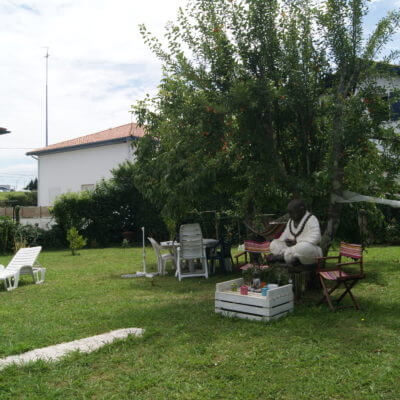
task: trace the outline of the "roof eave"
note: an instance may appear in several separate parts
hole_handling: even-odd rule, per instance
[[[71,146],[64,147],[60,148],[39,150],[28,152],[25,154],[29,156],[36,155],[40,156],[44,155],[56,153],[72,151],[94,147],[98,147],[113,144],[121,143],[136,140],[140,138],[136,136],[127,136],[129,137],[118,138],[101,141],[92,143],[88,143]]]

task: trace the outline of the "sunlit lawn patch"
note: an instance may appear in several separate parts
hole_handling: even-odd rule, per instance
[[[400,363],[398,355],[400,320],[399,248],[371,248],[366,255],[367,278],[354,291],[362,307],[361,311],[346,310],[332,314],[326,306],[314,307],[317,294],[309,294],[290,316],[272,323],[263,323],[225,318],[214,314],[214,284],[233,277],[220,275],[209,279],[186,279],[179,283],[173,275],[148,279],[120,279],[121,274],[142,269],[141,248],[81,250],[80,255],[73,257],[68,251],[42,252],[40,262],[47,268],[46,281],[43,285],[34,285],[26,276],[18,289],[12,292],[0,291],[0,353],[2,357],[37,348],[90,336],[121,328],[134,327],[146,328],[143,339],[132,338],[105,347],[91,354],[74,354],[55,364],[37,363],[24,367],[11,367],[1,372],[0,381],[0,399],[7,399],[255,399],[400,399],[400,390],[397,384]],[[148,262],[150,269],[156,269],[154,253],[148,248]],[[11,257],[0,257],[0,263],[6,264]]]

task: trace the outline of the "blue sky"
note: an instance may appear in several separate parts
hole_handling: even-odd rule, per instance
[[[137,25],[144,22],[152,32],[161,38],[167,21],[175,19],[178,7],[187,4],[185,0],[0,0],[0,124],[13,132],[8,135],[0,136],[0,184],[9,184],[20,189],[38,174],[36,161],[24,154],[31,149],[45,146],[45,47],[49,46],[49,144],[55,143],[121,125],[130,122],[129,107],[148,93],[154,95],[161,75],[159,62],[143,43]],[[370,4],[370,13],[366,20],[366,30],[370,31],[376,22],[389,10],[400,6],[400,0],[376,0]],[[395,49],[400,39],[397,34],[397,40],[390,45]]]

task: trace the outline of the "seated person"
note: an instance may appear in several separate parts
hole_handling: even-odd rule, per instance
[[[268,258],[269,262],[284,262],[291,265],[298,265],[296,264],[309,265],[316,264],[316,258],[322,257],[322,250],[318,245],[321,239],[321,234],[318,219],[307,211],[304,202],[298,198],[290,202],[288,206],[288,211],[290,218],[283,233],[279,238],[272,241],[270,245],[270,250],[272,254]]]

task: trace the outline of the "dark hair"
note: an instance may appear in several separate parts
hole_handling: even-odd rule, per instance
[[[294,199],[290,201],[288,205],[288,209],[291,208],[301,208],[306,209],[306,206],[303,200],[301,199]]]

